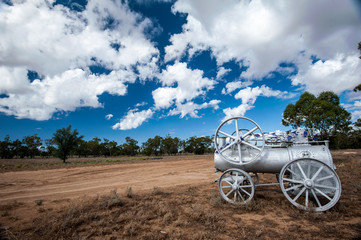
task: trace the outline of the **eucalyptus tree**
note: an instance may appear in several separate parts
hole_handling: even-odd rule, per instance
[[[322,139],[326,139],[336,134],[347,134],[350,129],[351,119],[351,114],[340,105],[339,97],[334,93],[330,91],[321,92],[317,98],[312,94],[308,92],[303,93],[295,104],[289,104],[284,111],[283,114],[282,124],[286,126],[292,126],[293,128],[302,127],[308,128],[312,131],[317,131]]]
[[[42,146],[42,141],[40,137],[35,134],[31,136],[27,136],[23,138],[22,142],[27,148],[28,153],[27,155],[31,157],[29,158],[34,158],[34,156],[39,155],[40,151],[39,152],[39,147]]]
[[[77,147],[81,140],[82,140],[83,136],[78,136],[79,133],[78,133],[77,129],[71,130],[71,125],[70,125],[66,128],[58,129],[53,135],[53,136],[52,140],[57,147],[56,152],[56,156],[63,160],[65,164],[66,160],[72,151]]]

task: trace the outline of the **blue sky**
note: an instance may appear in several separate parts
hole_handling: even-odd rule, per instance
[[[122,143],[127,135],[142,143],[154,135],[179,137],[183,139],[193,136],[212,135],[222,120],[234,116],[246,116],[256,121],[265,132],[290,129],[281,125],[282,113],[288,103],[294,103],[305,90],[316,95],[328,89],[339,94],[344,107],[352,113],[354,121],[361,116],[361,95],[351,90],[361,82],[361,62],[357,45],[361,40],[361,1],[291,1],[191,0],[117,1],[105,0],[71,1],[33,0],[29,1],[1,1],[0,9],[0,139],[9,134],[12,140],[37,133],[43,139],[51,138],[55,130],[72,124],[87,141],[94,137],[105,138]]]

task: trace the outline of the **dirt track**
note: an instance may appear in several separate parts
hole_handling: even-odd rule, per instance
[[[0,198],[2,203],[13,201],[55,200],[66,199],[88,195],[90,196],[107,193],[111,190],[116,189],[120,191],[129,187],[135,192],[153,189],[155,187],[170,187],[180,185],[197,185],[201,183],[211,182],[215,177],[212,156],[192,157],[192,158],[184,157],[172,158],[165,160],[154,161],[147,162],[143,161],[130,163],[93,166],[86,166],[33,171],[21,171],[0,173]]]
[[[97,158],[104,162],[94,164],[92,159],[69,159],[72,164],[58,165],[51,164],[59,163],[59,159],[19,159],[5,160],[1,162],[0,183],[0,239],[66,239],[234,239],[236,235],[243,239],[361,239],[361,212],[359,207],[361,203],[361,150],[333,151],[333,156],[342,185],[342,194],[339,202],[331,210],[321,213],[304,212],[294,207],[284,196],[278,186],[258,187],[254,199],[249,205],[233,206],[221,200],[217,186],[213,181],[220,174],[214,175],[213,156],[184,156],[164,157],[160,159],[147,159],[139,158],[135,162],[109,163]],[[275,181],[274,174],[261,174],[259,182],[266,183]],[[132,187],[133,193],[131,198],[127,193],[127,187]]]

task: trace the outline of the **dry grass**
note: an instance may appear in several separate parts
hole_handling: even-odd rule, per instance
[[[85,199],[75,202],[71,201],[63,208],[57,211],[44,208],[29,226],[9,229],[0,228],[0,238],[9,239],[359,239],[361,235],[361,192],[359,188],[361,181],[361,157],[355,158],[348,156],[346,160],[336,154],[335,162],[338,167],[337,171],[342,183],[342,195],[340,201],[330,210],[322,213],[314,212],[305,212],[294,207],[283,195],[279,187],[275,186],[257,188],[254,199],[246,205],[234,206],[222,200],[218,192],[217,184],[211,183],[192,187],[186,186],[167,189],[162,189],[155,186],[150,193],[138,193],[125,189],[121,191],[113,190],[108,195]],[[274,181],[274,175],[261,175],[261,180],[267,180]],[[19,203],[15,203],[0,210],[1,212],[18,207]]]

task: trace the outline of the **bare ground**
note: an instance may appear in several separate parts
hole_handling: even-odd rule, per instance
[[[342,185],[342,195],[340,201],[329,211],[322,213],[305,212],[297,209],[286,199],[278,186],[257,187],[254,199],[250,204],[236,207],[224,202],[219,195],[217,184],[212,181],[220,176],[214,173],[212,156],[180,156],[157,159],[137,160],[130,162],[109,161],[110,163],[95,164],[87,159],[73,159],[69,162],[86,161],[90,164],[74,165],[55,165],[56,159],[20,160],[1,160],[2,170],[0,174],[0,238],[9,239],[255,239],[259,238],[264,239],[356,239],[361,237],[361,150],[350,150],[346,151],[334,151],[333,156]],[[275,175],[265,174],[260,176],[260,182],[275,182]]]

